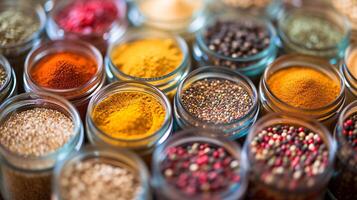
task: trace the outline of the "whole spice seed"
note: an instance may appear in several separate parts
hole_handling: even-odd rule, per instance
[[[261,180],[268,184],[274,184],[281,176],[290,177],[291,180],[286,187],[293,187],[293,189],[299,185],[291,183],[298,181],[301,183],[305,183],[309,187],[318,183],[314,181],[314,177],[321,175],[325,172],[329,162],[329,155],[328,148],[319,134],[312,131],[304,127],[288,124],[276,124],[262,129],[259,133],[254,136],[250,145],[250,153],[257,166],[259,165],[266,166],[265,170],[257,173],[261,174]]]
[[[164,76],[170,73],[179,67],[183,59],[183,54],[182,52],[174,40],[170,39],[142,39],[122,44],[114,48],[111,54],[111,59],[114,65],[125,74],[135,77],[146,78],[156,78]]]
[[[242,117],[246,115],[249,111],[253,104],[252,97],[244,87],[237,83],[229,80],[217,79],[203,79],[193,83],[184,90],[182,94],[182,102],[187,111],[193,115],[201,120],[209,122],[218,124],[223,123],[229,123]]]
[[[76,88],[82,86],[88,82],[94,76],[97,71],[97,64],[93,58],[78,53],[72,52],[59,52],[57,53],[49,54],[40,60],[30,72],[30,75],[36,84],[40,85],[38,86],[54,89],[69,89]]]
[[[92,114],[94,122],[103,132],[115,138],[127,140],[144,138],[153,134],[161,128],[165,119],[166,111],[161,102],[154,97],[144,92],[119,92],[109,96],[105,99],[97,104]]]
[[[141,191],[139,177],[124,165],[112,164],[110,160],[92,159],[83,161],[74,163],[66,167],[60,176],[60,189],[64,200],[96,200],[100,199],[105,200],[132,200],[137,199],[137,194]]]
[[[7,76],[7,74],[3,66],[0,65],[0,88],[5,84]]]
[[[36,16],[32,16],[15,9],[9,9],[0,12],[0,45],[2,46],[19,44],[28,40],[39,30],[40,24],[39,20]]]
[[[348,143],[352,146],[355,151],[357,151],[357,113],[353,114],[346,119],[343,125],[343,130],[342,132],[346,139]]]
[[[295,67],[290,67],[279,70],[271,75],[267,80],[268,86],[271,91],[277,98],[286,103],[294,107],[304,109],[315,109],[323,107],[333,102],[338,96],[340,92],[340,87],[338,82],[334,80],[324,73],[309,67],[293,66]]]
[[[161,164],[161,171],[168,183],[188,195],[204,195],[215,194],[227,191],[236,186],[240,183],[240,163],[224,148],[210,143],[198,142],[169,147],[165,153],[165,157]]]
[[[108,30],[116,19],[119,17],[119,11],[116,4],[114,0],[75,0],[70,4],[66,6],[63,10],[59,12],[55,18],[60,27],[62,27],[65,31],[70,32],[87,35],[92,34],[102,34]]]
[[[300,14],[290,16],[285,23],[284,27],[283,27],[285,34],[290,40],[296,44],[301,45],[309,49],[323,49],[335,46],[342,40],[343,36],[342,30],[339,27],[328,20],[318,16],[306,14],[304,12],[304,15]]]
[[[354,49],[350,54],[347,59],[347,63],[346,63],[349,70],[354,77],[355,78],[357,79],[357,49]]]

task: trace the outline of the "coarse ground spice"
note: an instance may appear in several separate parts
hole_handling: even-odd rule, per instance
[[[61,28],[68,32],[70,32],[87,35],[90,34],[102,34],[107,31],[111,27],[113,23],[119,16],[119,11],[116,4],[114,0],[75,0],[58,13],[55,19]]]
[[[165,119],[166,111],[162,103],[153,96],[143,92],[119,92],[109,96],[95,106],[92,116],[94,123],[105,133],[117,139],[132,140],[145,138],[152,135],[162,127]]]
[[[70,89],[79,87],[84,85],[93,78],[98,69],[96,61],[91,57],[74,52],[59,52],[50,54],[38,61],[30,72],[30,76],[36,84],[42,87],[54,89]]]
[[[118,165],[118,163],[113,163],[109,160],[95,159],[90,159],[88,160],[80,161],[67,166],[60,176],[60,185],[62,197],[65,200],[96,200],[100,199],[105,200],[132,200],[137,199],[137,194],[141,191],[139,177],[124,165]]]
[[[305,109],[314,109],[321,108],[333,102],[338,96],[340,92],[340,88],[339,83],[331,78],[326,74],[322,72],[309,67],[297,66],[282,69],[275,72],[268,78],[267,82],[268,86],[271,91],[277,98],[291,106],[298,108]]]
[[[251,157],[254,161],[254,166],[267,166],[263,171],[257,171],[260,177],[259,180],[269,185],[273,184],[283,177],[289,177],[289,183],[287,183],[286,187],[293,190],[299,186],[298,182],[306,184],[307,188],[320,183],[313,180],[316,176],[322,175],[326,170],[329,163],[329,154],[328,147],[323,139],[320,135],[307,128],[291,124],[277,124],[275,125],[269,126],[261,130],[253,138],[251,144],[249,144]]]
[[[195,143],[190,143],[169,147],[165,153],[165,157],[160,166],[162,174],[168,183],[182,192],[188,195],[209,195],[222,193],[228,191],[239,184],[241,180],[240,173],[240,164],[225,148],[214,144],[203,142],[193,142]]]
[[[7,76],[7,74],[3,66],[0,65],[0,88],[5,84]]]
[[[347,59],[347,63],[346,63],[349,70],[355,79],[357,79],[357,49],[354,49],[350,54]]]
[[[342,29],[328,20],[318,16],[306,14],[307,15],[298,14],[300,15],[293,15],[289,17],[285,23],[284,28],[285,35],[294,43],[301,45],[309,49],[324,49],[336,46],[342,40],[343,36]]]
[[[38,31],[40,27],[40,21],[36,16],[32,16],[15,9],[9,9],[0,12],[0,45],[2,46],[18,44],[26,41],[30,39],[34,33]]]
[[[242,117],[245,116],[253,105],[253,101],[251,96],[248,92],[243,86],[238,83],[229,80],[219,79],[203,79],[195,82],[188,86],[183,92],[181,97],[183,105],[187,111],[193,115],[201,120],[212,123],[218,124],[225,123],[229,123]]]
[[[125,74],[135,77],[146,78],[156,78],[164,76],[172,72],[177,68],[178,68],[183,60],[183,54],[180,48],[173,39],[142,39],[118,45],[114,48],[111,53],[111,59],[114,65]]]

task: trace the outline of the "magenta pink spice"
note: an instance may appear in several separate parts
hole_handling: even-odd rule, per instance
[[[119,16],[119,11],[116,2],[113,0],[76,0],[68,5],[64,9],[59,12],[55,18],[57,22],[61,28],[68,32],[73,32],[79,34],[83,34],[87,35],[92,34],[101,34],[107,31],[112,24]]]

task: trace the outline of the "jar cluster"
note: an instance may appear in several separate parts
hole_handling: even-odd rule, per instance
[[[130,0],[35,0],[25,1],[0,1],[0,200],[89,200],[138,199],[147,200],[216,199],[229,200],[260,199],[264,200],[355,199],[357,164],[357,54],[353,9],[357,6],[353,1],[332,1],[321,7],[312,3],[298,2],[294,5],[282,0]]]

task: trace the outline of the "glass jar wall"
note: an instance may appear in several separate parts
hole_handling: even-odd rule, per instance
[[[11,67],[9,63],[6,58],[1,55],[0,56],[0,71],[2,71],[1,76],[2,74],[2,78],[0,86],[0,104],[8,98],[12,97],[13,96],[17,93],[17,86],[16,75],[14,71]]]

